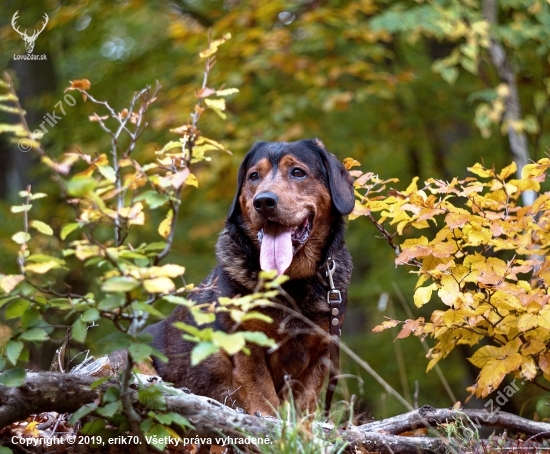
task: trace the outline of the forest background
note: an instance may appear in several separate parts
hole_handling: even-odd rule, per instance
[[[135,91],[159,81],[162,86],[149,113],[150,128],[145,132],[141,153],[152,154],[175,136],[169,130],[188,122],[202,79],[203,63],[198,55],[211,37],[233,36],[218,52],[208,85],[234,87],[240,91],[227,97],[227,108],[221,115],[209,109],[200,122],[204,135],[224,144],[233,154],[217,153],[194,169],[199,187],[188,186],[183,192],[178,228],[170,260],[186,267],[185,281],[199,283],[214,265],[214,246],[234,194],[237,170],[243,156],[255,141],[289,141],[318,136],[340,160],[351,156],[382,179],[399,178],[391,186],[404,191],[414,176],[447,180],[469,176],[467,168],[478,162],[500,170],[519,156],[511,154],[508,130],[501,126],[510,89],[495,66],[490,50],[490,39],[502,44],[517,89],[520,111],[513,128],[527,139],[524,158],[536,160],[546,156],[550,137],[547,132],[550,85],[550,3],[546,1],[348,1],[172,1],[77,1],[71,2],[7,0],[0,7],[0,66],[12,75],[31,130],[36,129],[62,98],[70,80],[89,79],[94,97],[122,109]],[[375,334],[371,330],[388,316],[402,320],[430,315],[435,306],[416,308],[412,300],[417,276],[395,265],[395,254],[365,217],[349,222],[347,241],[355,264],[343,341],[411,403],[426,404],[444,408],[464,399],[480,371],[467,360],[473,351],[462,345],[440,363],[440,369],[426,373],[426,351],[416,336],[394,342],[398,328]],[[21,228],[21,218],[13,215],[8,207],[19,201],[18,193],[32,183],[33,192],[48,193],[47,202],[34,205],[33,214],[58,230],[65,222],[69,208],[56,199],[57,189],[34,152],[22,152],[5,136],[0,136],[0,272],[16,274],[18,245],[10,237]],[[77,147],[89,154],[105,152],[110,138],[88,119],[98,108],[74,93],[76,105],[64,105],[65,113],[40,141],[49,156],[56,158]],[[344,356],[344,399],[356,394],[358,411],[368,411],[378,418],[401,412],[405,409],[353,361]],[[13,54],[25,54],[24,43],[10,23],[16,10],[21,30],[37,28],[46,12],[50,21],[35,42],[34,54],[47,54],[47,61],[20,61]],[[502,408],[531,418],[545,393],[534,386],[523,386]],[[29,367],[48,368],[60,339],[31,352]],[[69,271],[66,279],[75,289],[86,288],[86,277],[79,268]],[[161,216],[150,224],[150,241],[155,241]],[[15,121],[14,115],[0,112],[0,123]],[[468,405],[482,407],[486,401],[472,399]]]

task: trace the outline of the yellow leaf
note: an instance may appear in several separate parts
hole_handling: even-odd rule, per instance
[[[39,429],[36,427],[39,423],[39,421],[32,421],[26,426],[24,430],[24,434],[26,437],[37,438],[40,436]]]
[[[405,195],[409,195],[418,190],[417,181],[418,183],[419,177],[415,176],[412,180],[412,181],[405,191],[402,193]]]
[[[537,373],[537,368],[533,358],[529,356],[522,356],[522,360],[521,369],[522,376],[529,380],[533,380],[536,377]]]
[[[482,368],[486,365],[488,361],[493,360],[502,360],[505,355],[503,348],[492,346],[483,346],[476,351],[472,357],[467,359],[478,368]]]
[[[547,375],[550,375],[550,353],[546,353],[545,355],[541,355],[539,358],[539,366],[543,373]]]
[[[382,324],[376,326],[371,330],[374,332],[381,332],[387,329],[389,329],[395,327],[399,322],[395,320],[386,320],[382,322]]]
[[[449,228],[453,229],[454,228],[460,228],[464,226],[469,219],[469,214],[465,213],[461,213],[451,212],[445,217],[445,221],[449,227]]]
[[[183,275],[185,271],[185,267],[179,265],[173,264],[168,264],[160,267],[151,267],[148,271],[147,277],[153,278],[160,277],[166,277],[175,278]]]
[[[28,264],[24,266],[25,271],[39,274],[43,274],[54,268],[56,268],[60,266],[58,262],[54,261],[47,261],[49,262],[36,263]]]
[[[158,278],[148,279],[144,280],[143,284],[145,289],[148,293],[167,293],[171,292],[175,290],[175,286],[171,279],[167,277],[156,277]]]
[[[468,313],[462,309],[456,310],[450,310],[446,311],[443,318],[445,325],[449,327],[454,326],[461,326],[465,324],[465,319],[468,315]]]
[[[507,372],[507,368],[503,361],[495,359],[491,359],[485,364],[480,373],[477,382],[476,396],[483,398],[498,388],[498,387],[504,378]]]
[[[414,303],[417,307],[421,307],[427,303],[428,303],[431,298],[433,290],[437,289],[437,285],[434,283],[426,287],[420,287],[416,289],[414,296]]]
[[[217,109],[221,111],[225,111],[226,105],[225,99],[221,98],[216,98],[218,99],[205,99],[204,102],[207,106],[213,108],[213,109]]]
[[[239,91],[239,89],[235,88],[226,88],[228,89],[217,90],[216,93],[217,96],[226,96],[240,92]]]
[[[193,186],[197,188],[198,188],[198,181],[195,175],[191,173],[190,173],[186,179],[185,182],[185,184]]]
[[[350,157],[348,157],[344,159],[344,167],[348,170],[355,166],[360,166],[361,164],[360,162]]]
[[[536,338],[531,338],[528,343],[523,345],[521,351],[522,355],[534,355],[539,353],[545,350],[546,348],[546,344],[540,340]]]
[[[529,330],[538,326],[539,325],[538,320],[539,320],[539,316],[534,314],[527,313],[522,315],[521,315],[518,320],[518,330],[521,332],[525,332]]]
[[[20,275],[6,275],[0,277],[0,288],[6,293],[10,293],[20,282],[24,280],[24,276]]]
[[[523,167],[521,174],[523,179],[536,178],[545,173],[550,166],[550,158],[544,158],[533,164],[528,164]]]
[[[508,178],[512,175],[517,171],[517,166],[515,162],[512,162],[511,164],[507,166],[500,172],[499,177],[502,181]]]
[[[166,217],[160,224],[158,228],[158,232],[162,237],[166,239],[170,233],[172,224],[173,216],[173,211],[169,210]]]
[[[207,58],[211,56],[217,52],[219,46],[224,43],[231,38],[231,34],[230,33],[226,33],[222,38],[210,42],[209,47],[206,51],[201,52],[199,55],[202,58]]]
[[[475,174],[483,178],[495,177],[495,174],[493,170],[485,169],[481,164],[477,163],[472,167],[467,168],[470,172]]]

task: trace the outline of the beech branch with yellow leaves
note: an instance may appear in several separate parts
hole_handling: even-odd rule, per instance
[[[497,389],[507,375],[534,383],[537,378],[550,381],[550,309],[548,289],[550,282],[550,232],[550,193],[541,193],[531,206],[521,206],[519,202],[524,191],[539,192],[550,164],[550,159],[546,158],[523,167],[520,178],[514,177],[518,167],[513,163],[500,171],[477,164],[469,168],[474,177],[446,181],[430,179],[420,186],[416,177],[405,191],[394,190],[381,194],[386,181],[380,181],[376,176],[355,171],[357,203],[352,217],[366,216],[371,218],[385,239],[396,252],[395,265],[411,267],[418,277],[413,301],[418,308],[431,303],[435,306],[429,321],[422,318],[404,321],[388,320],[374,328],[375,332],[402,325],[398,338],[405,338],[411,335],[434,338],[436,344],[429,352],[428,371],[459,345],[464,344],[475,348],[482,340],[491,343],[478,348],[469,360],[481,370],[476,382],[468,389],[478,397],[484,398]]]

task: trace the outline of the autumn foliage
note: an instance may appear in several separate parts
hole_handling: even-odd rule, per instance
[[[397,253],[395,264],[409,266],[418,277],[413,300],[418,308],[431,303],[435,307],[429,318],[401,321],[389,319],[374,328],[375,333],[402,324],[398,338],[405,338],[411,335],[434,338],[435,344],[429,351],[428,371],[460,344],[465,344],[477,348],[469,359],[480,371],[476,383],[468,389],[478,397],[484,397],[496,390],[508,373],[524,380],[532,381],[541,376],[550,381],[550,308],[548,290],[550,283],[550,258],[547,253],[550,242],[550,193],[541,193],[531,206],[520,206],[523,191],[540,191],[550,164],[550,159],[544,158],[536,163],[525,166],[519,179],[513,177],[517,170],[514,162],[499,172],[478,163],[468,169],[475,177],[445,181],[430,178],[420,188],[416,177],[405,191],[390,190],[385,193],[385,187],[391,180],[383,181],[373,174],[354,171],[358,198],[353,217],[368,216]]]

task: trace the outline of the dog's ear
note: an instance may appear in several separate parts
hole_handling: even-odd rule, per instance
[[[236,217],[240,214],[239,198],[245,177],[251,160],[253,155],[257,149],[261,147],[265,142],[256,142],[250,150],[245,156],[238,171],[237,189],[232,203],[230,207],[228,216],[227,221],[235,221]]]
[[[314,139],[313,141],[320,152],[322,159],[328,175],[329,187],[334,205],[341,215],[347,215],[351,213],[355,205],[355,201],[353,183],[353,179],[346,168],[343,165],[333,154],[327,151],[323,143],[318,139]]]

